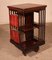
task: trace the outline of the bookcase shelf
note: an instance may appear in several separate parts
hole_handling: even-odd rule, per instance
[[[23,26],[19,27],[19,31],[26,32],[31,30],[35,28],[34,27],[30,27]]]
[[[46,15],[46,7],[47,5],[41,5],[41,4],[28,4],[26,3],[26,4],[21,4],[21,5],[13,5],[13,6],[8,6],[9,9],[9,20],[10,20],[10,42],[13,43],[15,46],[18,47],[19,49],[22,50],[23,53],[26,56],[26,54],[27,52],[32,51],[32,50],[36,52],[38,52],[39,49],[39,46],[41,46],[42,45],[45,44],[45,15]],[[38,16],[39,16],[39,22],[38,23],[34,22],[34,12],[37,12],[39,14]],[[36,29],[37,28],[38,29],[38,37],[36,38],[34,37],[34,29]],[[25,39],[23,40],[24,36],[25,35]],[[23,35],[23,37],[20,36]],[[25,34],[23,35],[23,34]]]
[[[24,25],[26,26],[21,26],[19,27],[19,31],[21,31],[25,33],[26,32],[36,28],[39,28],[39,25],[37,24],[33,24],[32,26],[28,26]]]

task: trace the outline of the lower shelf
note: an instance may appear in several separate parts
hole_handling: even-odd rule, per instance
[[[26,32],[31,30],[35,28],[32,26],[29,27],[25,26],[21,26],[20,28],[19,26],[19,31]]]
[[[22,50],[23,54],[26,55],[26,53],[31,52],[29,51],[33,51],[38,52],[39,48],[39,46],[36,41],[35,43],[35,40],[31,40],[23,42],[18,44],[13,40],[11,38],[10,42],[14,44],[15,46],[21,50]]]

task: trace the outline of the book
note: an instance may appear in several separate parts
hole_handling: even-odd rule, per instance
[[[10,33],[10,38],[16,42],[17,43],[19,43],[19,32],[17,32],[13,30],[11,30]]]
[[[10,17],[10,25],[13,26],[14,26],[18,28],[19,26],[19,22],[18,15],[14,14],[11,14]]]
[[[22,26],[26,25],[25,24],[25,17],[21,15],[18,16],[19,20],[19,27]]]

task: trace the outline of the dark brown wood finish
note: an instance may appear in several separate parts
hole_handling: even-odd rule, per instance
[[[37,4],[25,3],[27,4],[22,4],[10,6],[8,6],[9,10],[9,15],[14,14],[15,15],[16,13],[19,17],[21,15],[25,17],[25,25],[23,26],[18,27],[20,28],[14,28],[16,27],[12,26],[16,31],[18,29],[18,31],[24,33],[25,35],[26,40],[22,42],[21,43],[21,39],[20,38],[20,43],[16,43],[14,40],[10,39],[10,42],[14,44],[16,46],[21,50],[22,50],[23,54],[26,55],[27,51],[28,51],[32,50],[37,52],[39,50],[39,46],[45,44],[45,24],[46,16],[45,18],[46,12],[45,13],[47,5]],[[34,12],[37,12],[39,15],[39,23],[37,24],[38,23],[34,23]],[[34,36],[34,28],[37,28],[38,30],[38,37],[37,40]],[[10,33],[12,29],[11,26],[10,24],[10,26]]]

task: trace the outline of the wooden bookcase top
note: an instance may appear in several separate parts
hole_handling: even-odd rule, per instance
[[[34,4],[27,3],[23,4],[22,4],[10,6],[7,7],[11,10],[17,10],[17,12],[25,12],[23,13],[30,12],[35,12],[33,11],[38,12],[40,10],[41,10],[45,9],[47,5],[38,4]]]

